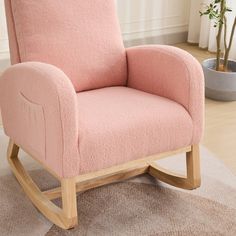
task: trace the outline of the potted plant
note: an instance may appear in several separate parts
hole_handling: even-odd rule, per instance
[[[199,12],[201,16],[207,15],[210,20],[214,20],[214,26],[218,31],[216,39],[217,49],[216,58],[207,59],[203,63],[203,68],[205,76],[206,88],[206,96],[213,99],[217,100],[228,101],[232,101],[236,100],[236,61],[229,58],[231,48],[233,44],[234,36],[236,29],[236,16],[235,16],[233,25],[230,32],[230,36],[227,40],[228,31],[227,18],[226,14],[233,11],[227,6],[227,0],[213,0],[210,4],[206,6],[206,8],[203,12]]]

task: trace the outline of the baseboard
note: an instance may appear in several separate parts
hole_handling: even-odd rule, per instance
[[[151,36],[153,37],[140,38],[129,40],[124,41],[125,46],[128,47],[141,45],[148,44],[156,44],[173,45],[178,43],[182,43],[187,42],[188,31],[184,32],[180,32],[168,34],[163,35]]]

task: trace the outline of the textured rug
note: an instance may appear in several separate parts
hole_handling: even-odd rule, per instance
[[[221,163],[206,150],[202,150],[202,188],[192,191],[185,191],[170,187],[146,175],[124,182],[118,183],[88,191],[78,194],[78,204],[79,226],[72,230],[66,231],[60,229],[46,220],[32,205],[26,197],[15,179],[12,175],[0,176],[0,235],[25,236],[44,235],[51,236],[58,235],[63,236],[72,235],[86,236],[100,235],[105,236],[120,235],[124,236],[128,235],[141,236],[192,236],[209,236],[213,235],[232,236],[236,236],[236,177]],[[46,189],[58,185],[47,173],[42,170],[36,170],[31,172],[32,176],[42,189]],[[181,172],[184,168],[184,159],[183,154],[163,160],[158,162],[164,166]],[[59,199],[56,203],[60,204]]]

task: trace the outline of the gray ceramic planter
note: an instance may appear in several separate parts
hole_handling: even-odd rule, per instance
[[[206,59],[202,64],[205,77],[206,97],[216,100],[225,101],[236,101],[236,61],[232,60],[229,61],[229,67],[232,72],[221,72],[214,70],[216,63],[216,59]]]

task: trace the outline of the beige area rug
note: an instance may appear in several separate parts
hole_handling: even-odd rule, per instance
[[[181,190],[171,187],[159,182],[148,176],[143,176],[127,181],[99,188],[78,194],[78,202],[79,226],[72,230],[66,231],[60,229],[46,220],[32,205],[26,197],[15,179],[12,175],[0,176],[0,236],[29,236],[40,235],[54,236],[58,235],[63,236],[86,236],[91,236],[95,235],[102,236],[121,236],[140,236],[192,236],[209,236],[213,235],[232,236],[236,236],[236,178],[226,167],[210,154],[207,150],[202,149],[202,186],[199,190],[189,191]],[[41,170],[31,171],[33,177],[43,189],[47,189],[58,184],[47,174]],[[184,167],[184,155],[180,155],[159,161],[165,167],[172,167],[172,169],[181,171]],[[60,204],[60,200],[56,203]]]

